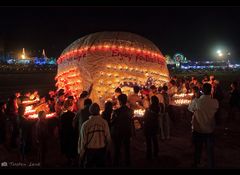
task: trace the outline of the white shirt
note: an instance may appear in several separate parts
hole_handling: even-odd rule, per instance
[[[78,153],[79,153],[81,157],[85,151],[86,148],[90,148],[95,149],[103,148],[107,145],[106,144],[111,142],[111,139],[109,127],[107,121],[105,120],[100,116],[90,116],[88,121],[87,119],[87,121],[83,123],[80,134],[78,146]]]
[[[211,133],[214,131],[215,125],[215,113],[216,113],[219,106],[218,102],[216,99],[212,99],[210,95],[203,95],[199,98],[195,98],[189,105],[188,110],[194,113],[193,116],[192,124],[193,130],[198,132],[201,133]]]

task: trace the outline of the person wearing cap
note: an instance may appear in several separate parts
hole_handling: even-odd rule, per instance
[[[91,115],[87,121],[83,123],[80,134],[79,141],[78,152],[80,155],[80,160],[82,161],[84,165],[83,166],[87,168],[94,167],[103,167],[105,166],[105,162],[106,152],[108,149],[111,142],[111,139],[109,127],[107,121],[103,119],[100,115],[100,108],[98,104],[94,103],[90,106],[89,110],[91,114]]]

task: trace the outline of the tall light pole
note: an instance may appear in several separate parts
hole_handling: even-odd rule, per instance
[[[223,51],[219,49],[219,50],[216,51],[218,57],[222,59],[222,60],[227,59],[228,64],[228,68],[230,64],[230,58],[229,58],[231,55],[231,53],[227,51],[223,52]]]

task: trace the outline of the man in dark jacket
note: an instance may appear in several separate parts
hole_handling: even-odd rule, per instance
[[[92,100],[88,98],[84,100],[84,108],[78,111],[74,120],[76,123],[74,124],[76,124],[75,128],[78,128],[78,133],[80,132],[82,124],[89,119],[90,114],[91,115],[89,111],[89,107],[91,106],[92,102]]]
[[[120,149],[121,151],[122,144],[124,144],[125,152],[125,160],[126,166],[130,166],[130,141],[133,124],[132,123],[133,111],[129,108],[126,106],[127,100],[127,96],[124,94],[122,94],[118,96],[118,100],[120,105],[120,108],[116,109],[113,113],[111,123],[111,133],[114,146],[114,165],[117,166],[119,165],[120,153]]]

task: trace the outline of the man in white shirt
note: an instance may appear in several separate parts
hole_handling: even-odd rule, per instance
[[[208,164],[209,168],[213,168],[214,166],[214,137],[213,133],[215,128],[215,113],[217,112],[219,105],[217,100],[211,98],[211,84],[207,83],[206,82],[203,86],[203,91],[204,95],[203,95],[199,98],[193,99],[188,108],[189,111],[193,112],[192,124],[193,134],[193,142],[195,146],[194,160],[194,164],[197,168],[200,164],[201,156],[203,144],[206,144],[207,148],[208,160]]]
[[[107,121],[103,119],[100,115],[100,108],[98,104],[94,103],[90,106],[89,110],[92,115],[91,115],[87,121],[83,123],[80,134],[79,141],[79,147],[78,151],[80,155],[80,160],[85,159],[85,167],[104,167],[107,148],[109,145],[111,141],[111,139],[109,127]]]

